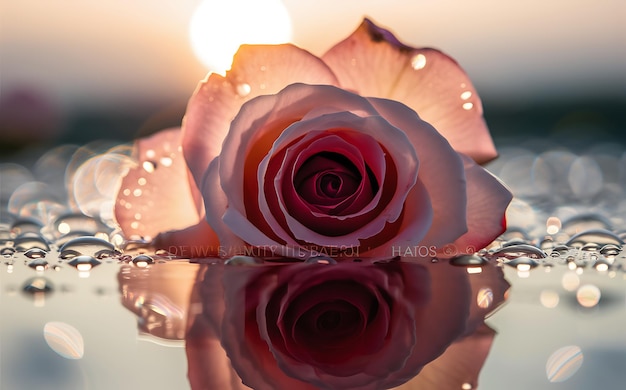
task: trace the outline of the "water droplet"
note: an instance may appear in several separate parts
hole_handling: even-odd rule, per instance
[[[153,264],[154,262],[153,258],[151,256],[145,255],[141,255],[135,256],[132,260],[133,265],[134,264],[138,267],[143,268],[147,267],[149,264]]]
[[[237,265],[235,266],[244,265],[256,265],[263,264],[263,260],[250,256],[235,256],[225,261],[224,265]]]
[[[71,240],[62,245],[59,249],[59,258],[66,259],[81,255],[87,255],[99,258],[109,257],[118,255],[119,253],[115,248],[113,244],[100,238],[89,236],[82,236]]]
[[[30,293],[48,293],[54,290],[52,283],[47,279],[43,277],[33,277],[35,278],[28,279],[23,286],[23,291]]]
[[[511,258],[524,257],[528,257],[537,259],[546,258],[547,254],[542,250],[534,246],[526,244],[518,244],[514,245],[504,246],[493,253],[493,256],[500,257]]]
[[[101,264],[101,262],[91,256],[87,255],[81,255],[73,258],[68,264],[74,267],[79,271],[84,272],[89,272],[92,268]]]
[[[236,93],[241,97],[245,97],[251,93],[251,87],[249,84],[245,83],[241,83],[236,86]]]
[[[4,256],[5,257],[10,257],[15,253],[15,249],[10,247],[5,247],[1,249],[0,250],[0,255]]]
[[[162,165],[166,167],[170,167],[173,163],[173,162],[172,158],[168,157],[161,157],[159,161],[160,161],[161,165]]]
[[[577,290],[576,295],[577,300],[580,305],[584,307],[588,308],[596,306],[599,302],[601,297],[601,292],[599,288],[594,285],[588,284],[582,286]]]
[[[466,110],[470,110],[474,107],[473,103],[469,102],[465,102],[467,103],[463,103],[462,108]]]
[[[462,100],[467,100],[472,96],[472,92],[470,91],[463,91],[460,96]]]
[[[485,258],[474,254],[472,255],[464,255],[456,257],[449,260],[450,264],[455,266],[474,267],[479,267],[487,264],[488,260]]]
[[[589,229],[574,235],[565,245],[576,247],[582,247],[587,244],[592,243],[597,245],[597,246],[609,244],[617,245],[621,246],[623,243],[621,239],[614,233],[608,230],[604,229]]]
[[[466,382],[462,384],[461,387],[462,390],[472,390],[473,388],[472,384],[467,382]]]
[[[594,229],[599,229],[612,230],[611,222],[605,217],[596,213],[577,213],[577,214],[563,221],[561,230],[570,235],[574,235],[581,232]]]
[[[614,256],[612,257],[619,255],[622,249],[622,247],[618,245],[612,244],[606,244],[600,249],[600,253],[603,255],[607,257]]]
[[[27,233],[23,235],[18,237],[14,241],[14,247],[17,252],[24,252],[30,249],[35,248],[41,249],[45,251],[50,251],[50,248],[46,240],[42,237],[38,235],[31,233]]]
[[[425,55],[420,53],[412,57],[411,61],[411,65],[413,69],[418,70],[423,69],[426,65],[426,59]]]
[[[318,256],[312,256],[305,260],[305,263],[310,264],[317,264],[330,265],[337,264],[337,261],[330,257],[328,256],[320,255]]]
[[[579,370],[583,363],[583,354],[579,346],[567,346],[557,350],[551,354],[546,363],[546,374],[549,381],[553,383],[556,382],[562,382],[568,379],[572,376]]]
[[[54,222],[54,230],[57,234],[57,236],[61,236],[76,232],[80,232],[84,235],[94,235],[102,232],[107,233],[113,230],[107,226],[102,222],[95,218],[81,214],[66,214],[57,218]]]
[[[29,258],[34,259],[44,258],[47,254],[47,252],[39,248],[31,248],[24,253],[25,256]]]
[[[518,271],[528,271],[533,268],[537,267],[539,264],[537,261],[531,258],[527,257],[519,257],[512,260],[505,262],[505,264],[509,265],[509,266],[517,268]]]
[[[143,169],[147,172],[150,173],[154,172],[156,170],[157,166],[156,162],[150,161],[144,161],[142,164]]]
[[[67,359],[79,359],[83,357],[84,353],[84,342],[82,336],[78,330],[70,325],[62,322],[49,322],[44,325],[43,333],[45,341],[52,350],[61,356]]]
[[[489,308],[492,305],[494,297],[493,291],[489,288],[481,288],[478,292],[476,300],[477,300],[477,304],[480,308],[485,309]]]
[[[14,222],[11,226],[11,233],[15,236],[24,235],[22,234],[29,233],[40,234],[41,228],[42,230],[43,225],[40,221],[30,218],[23,218],[25,219],[20,219]]]
[[[36,270],[37,271],[41,272],[48,268],[48,262],[44,259],[36,259],[28,263],[28,266]]]

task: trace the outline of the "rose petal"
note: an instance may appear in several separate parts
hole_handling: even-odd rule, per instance
[[[512,193],[495,177],[468,157],[461,155],[464,164],[465,174],[467,178],[467,192],[468,198],[467,215],[468,232],[453,242],[456,253],[473,253],[489,244],[506,230],[505,211],[512,199]]]
[[[178,127],[159,132],[149,137],[136,140],[133,153],[137,161],[137,165],[131,168],[122,181],[115,207],[115,215],[118,223],[128,237],[135,235],[146,237],[153,237],[162,232],[175,229],[181,229],[198,223],[203,213],[198,190],[190,179],[180,148],[181,132]]]
[[[203,182],[202,192],[204,197],[206,210],[206,221],[215,232],[219,239],[221,250],[220,256],[224,257],[239,254],[242,249],[246,246],[242,238],[234,234],[223,221],[223,217],[226,211],[228,203],[226,196],[220,187],[219,173],[220,159],[218,156],[208,165],[206,176]]]
[[[407,245],[441,246],[455,240],[467,231],[466,219],[466,207],[467,203],[465,174],[460,156],[454,151],[446,140],[430,125],[422,120],[413,112],[400,103],[385,99],[369,98],[370,102],[375,106],[377,110],[395,126],[404,130],[414,148],[419,159],[423,162],[420,168],[418,179],[428,193],[433,211],[433,220],[427,235],[421,241],[413,240]],[[416,210],[405,212],[405,218],[412,218]],[[407,200],[407,207],[411,205]]]
[[[416,49],[402,44],[388,31],[377,26],[366,18],[358,29],[349,37],[329,50],[322,58],[336,74],[342,88],[353,90],[364,96],[387,98],[399,101],[409,106],[446,137],[455,150],[469,155],[479,163],[483,163],[495,158],[497,154],[482,115],[482,106],[476,91],[468,77],[455,61],[438,50],[426,48]]]
[[[244,102],[262,94],[274,94],[290,84],[297,82],[316,84],[337,84],[336,78],[328,66],[315,56],[293,45],[242,45],[234,57],[232,68],[224,77],[217,74],[211,74],[208,79],[200,84],[190,100],[183,123],[183,146],[186,159],[198,186],[200,187],[207,167],[212,160],[220,154],[222,143],[229,130],[230,124]]]

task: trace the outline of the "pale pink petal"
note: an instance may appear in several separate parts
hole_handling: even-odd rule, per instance
[[[127,236],[155,237],[158,233],[170,230],[185,228],[198,223],[202,215],[202,206],[199,202],[199,192],[190,177],[180,149],[181,132],[178,127],[159,132],[147,138],[140,139],[136,141],[133,153],[137,161],[137,165],[131,168],[122,181],[115,207],[115,213],[117,221]]]
[[[220,243],[216,234],[203,218],[195,224],[180,230],[174,230],[163,232],[156,236],[152,244],[157,249],[163,249],[178,257],[185,258],[201,258],[221,256],[223,253],[223,248]]]
[[[497,154],[482,115],[482,106],[477,93],[466,74],[453,59],[437,50],[428,48],[416,49],[402,44],[388,31],[377,26],[366,18],[358,29],[349,37],[329,50],[322,58],[336,74],[342,88],[353,90],[364,96],[387,98],[399,101],[414,109],[423,119],[430,123],[447,138],[455,150],[467,154],[480,163],[493,159]]]
[[[506,230],[505,211],[512,199],[512,194],[499,180],[468,157],[462,155],[467,182],[467,220],[468,232],[453,242],[456,253],[472,253],[486,246]]]
[[[224,77],[217,74],[211,74],[208,79],[201,83],[190,100],[183,123],[184,138],[183,146],[186,159],[199,187],[209,163],[220,153],[223,140],[229,131],[230,123],[240,109],[243,103],[259,95],[276,93],[288,85],[297,82],[316,84],[337,84],[336,78],[330,69],[319,59],[306,51],[289,44],[272,46],[258,45],[242,45],[234,57],[232,68]]]
[[[219,257],[223,257],[232,256],[240,252],[246,245],[242,239],[233,233],[233,231],[224,223],[223,218],[228,205],[228,199],[220,187],[219,170],[220,162],[220,158],[216,157],[209,165],[203,183],[202,193],[205,201],[206,215],[206,221],[216,233],[219,239],[220,247]]]
[[[429,196],[433,213],[433,220],[429,232],[419,244],[427,246],[441,246],[455,240],[467,231],[466,218],[466,206],[467,202],[465,174],[460,156],[453,150],[445,139],[430,125],[422,120],[413,112],[400,103],[391,100],[370,98],[370,101],[383,116],[388,119],[391,124],[405,131],[420,161],[420,169],[418,173],[418,181],[422,183]],[[411,218],[416,211],[407,211],[404,218]]]

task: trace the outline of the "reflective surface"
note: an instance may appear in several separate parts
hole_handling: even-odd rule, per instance
[[[253,258],[208,259],[192,262],[146,248],[144,241],[126,241],[112,223],[109,202],[89,203],[92,195],[107,199],[109,188],[81,170],[84,161],[101,161],[103,170],[112,159],[89,148],[60,148],[30,169],[11,163],[1,164],[0,271],[0,389],[127,389],[244,388],[240,380],[257,389],[312,388],[492,389],[623,389],[626,383],[626,341],[623,328],[626,318],[625,196],[626,157],[619,147],[601,144],[581,153],[549,146],[517,147],[501,149],[502,157],[490,166],[517,194],[507,214],[509,230],[484,251],[450,259],[392,259],[374,264],[365,261],[337,262],[328,258],[313,258],[304,263],[265,263]],[[112,155],[123,165],[126,155],[117,148]]]

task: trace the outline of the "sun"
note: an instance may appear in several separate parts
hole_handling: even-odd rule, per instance
[[[233,56],[241,44],[273,44],[290,42],[292,33],[291,19],[283,3],[279,0],[203,0],[195,11],[191,19],[189,30],[192,49],[200,61],[207,67],[209,71],[224,74],[230,67]]]

